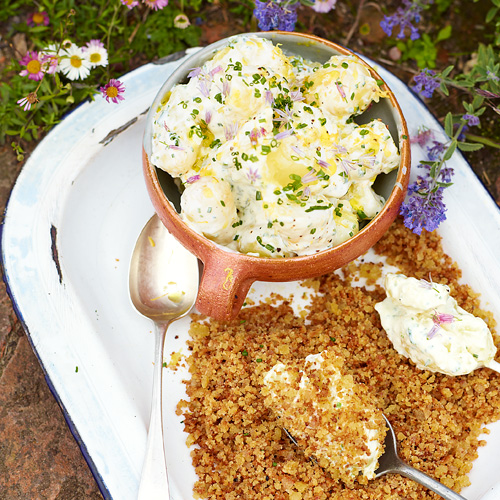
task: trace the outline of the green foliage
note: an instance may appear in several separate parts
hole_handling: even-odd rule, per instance
[[[171,0],[168,6],[156,11],[142,4],[129,9],[118,0],[41,0],[35,5],[29,0],[18,0],[0,9],[0,20],[5,21],[12,18],[23,20],[10,26],[9,39],[17,33],[25,34],[29,51],[41,51],[51,44],[61,48],[64,41],[68,40],[81,47],[94,38],[102,41],[107,49],[109,64],[105,67],[98,66],[92,69],[89,76],[83,80],[70,80],[61,73],[51,74],[45,73],[41,82],[18,75],[23,68],[19,62],[21,55],[12,53],[12,59],[2,72],[0,86],[0,139],[4,142],[7,137],[14,138],[13,146],[19,159],[23,154],[19,140],[28,141],[39,138],[41,134],[56,125],[66,113],[85,100],[94,99],[100,87],[105,85],[112,78],[118,78],[136,65],[137,61],[153,60],[188,47],[199,45],[200,27],[193,24],[183,29],[174,26],[174,19],[185,11],[194,14],[201,4],[201,0],[187,0],[178,5]],[[38,11],[47,13],[50,21],[49,25],[28,26],[26,20],[29,14]],[[29,95],[35,96],[31,109],[25,111],[18,101]]]
[[[452,31],[451,25],[447,25],[439,31],[434,39],[433,39],[426,33],[416,40],[401,41],[396,44],[402,54],[402,60],[406,61],[410,59],[415,60],[419,69],[428,68],[432,69],[436,67],[436,61],[438,52],[437,45],[440,42],[450,38]]]

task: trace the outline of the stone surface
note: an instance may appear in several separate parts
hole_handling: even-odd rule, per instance
[[[84,458],[67,425],[61,410],[46,383],[43,371],[13,310],[3,280],[0,284],[0,500],[99,500],[103,498]],[[9,146],[2,146],[0,150],[0,208],[2,215],[12,187],[21,167]]]

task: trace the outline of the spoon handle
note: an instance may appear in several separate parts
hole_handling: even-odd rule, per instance
[[[169,498],[169,491],[166,462],[164,450],[162,410],[162,382],[163,360],[163,350],[168,323],[155,323],[155,348],[153,382],[151,410],[147,442],[147,448],[142,470],[138,496],[138,500],[164,500]]]
[[[444,499],[447,500],[466,500],[466,499],[441,483],[422,472],[408,465],[401,460],[397,467],[397,472],[402,475],[417,482],[436,493]]]

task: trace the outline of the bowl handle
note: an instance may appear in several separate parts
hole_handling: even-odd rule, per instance
[[[201,277],[196,307],[199,312],[220,321],[229,321],[237,316],[244,302],[248,292],[255,279],[248,276],[246,272],[233,259],[228,261],[215,254],[215,258],[206,259]]]

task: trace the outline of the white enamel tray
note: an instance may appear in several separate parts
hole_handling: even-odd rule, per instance
[[[83,105],[63,120],[40,144],[26,163],[11,194],[3,226],[2,251],[6,281],[15,307],[56,397],[105,497],[114,500],[136,499],[141,468],[145,451],[152,382],[153,339],[151,323],[136,313],[128,297],[128,264],[137,235],[153,212],[142,177],[141,144],[146,112],[161,85],[179,62],[146,65],[123,77],[127,99],[116,106],[101,99]],[[500,258],[500,211],[469,166],[458,153],[448,163],[455,168],[454,186],[446,191],[447,220],[440,229],[447,252],[457,261],[464,272],[464,280],[482,294],[482,305],[492,310],[500,325]],[[181,419],[173,413],[177,401],[183,397],[185,372],[166,370],[165,395],[165,436],[172,500],[191,500],[195,475],[186,446]],[[470,500],[478,500],[496,481],[500,464],[500,426],[492,424],[487,446],[479,449],[479,456],[470,475],[472,485],[462,494]],[[442,134],[440,126],[421,102],[397,79],[382,68],[376,68],[400,100],[412,136],[422,124]],[[165,355],[183,348],[187,336],[188,318],[174,324],[172,333]],[[297,284],[272,284],[272,289],[286,296]],[[412,151],[414,167],[424,156],[417,145]]]

